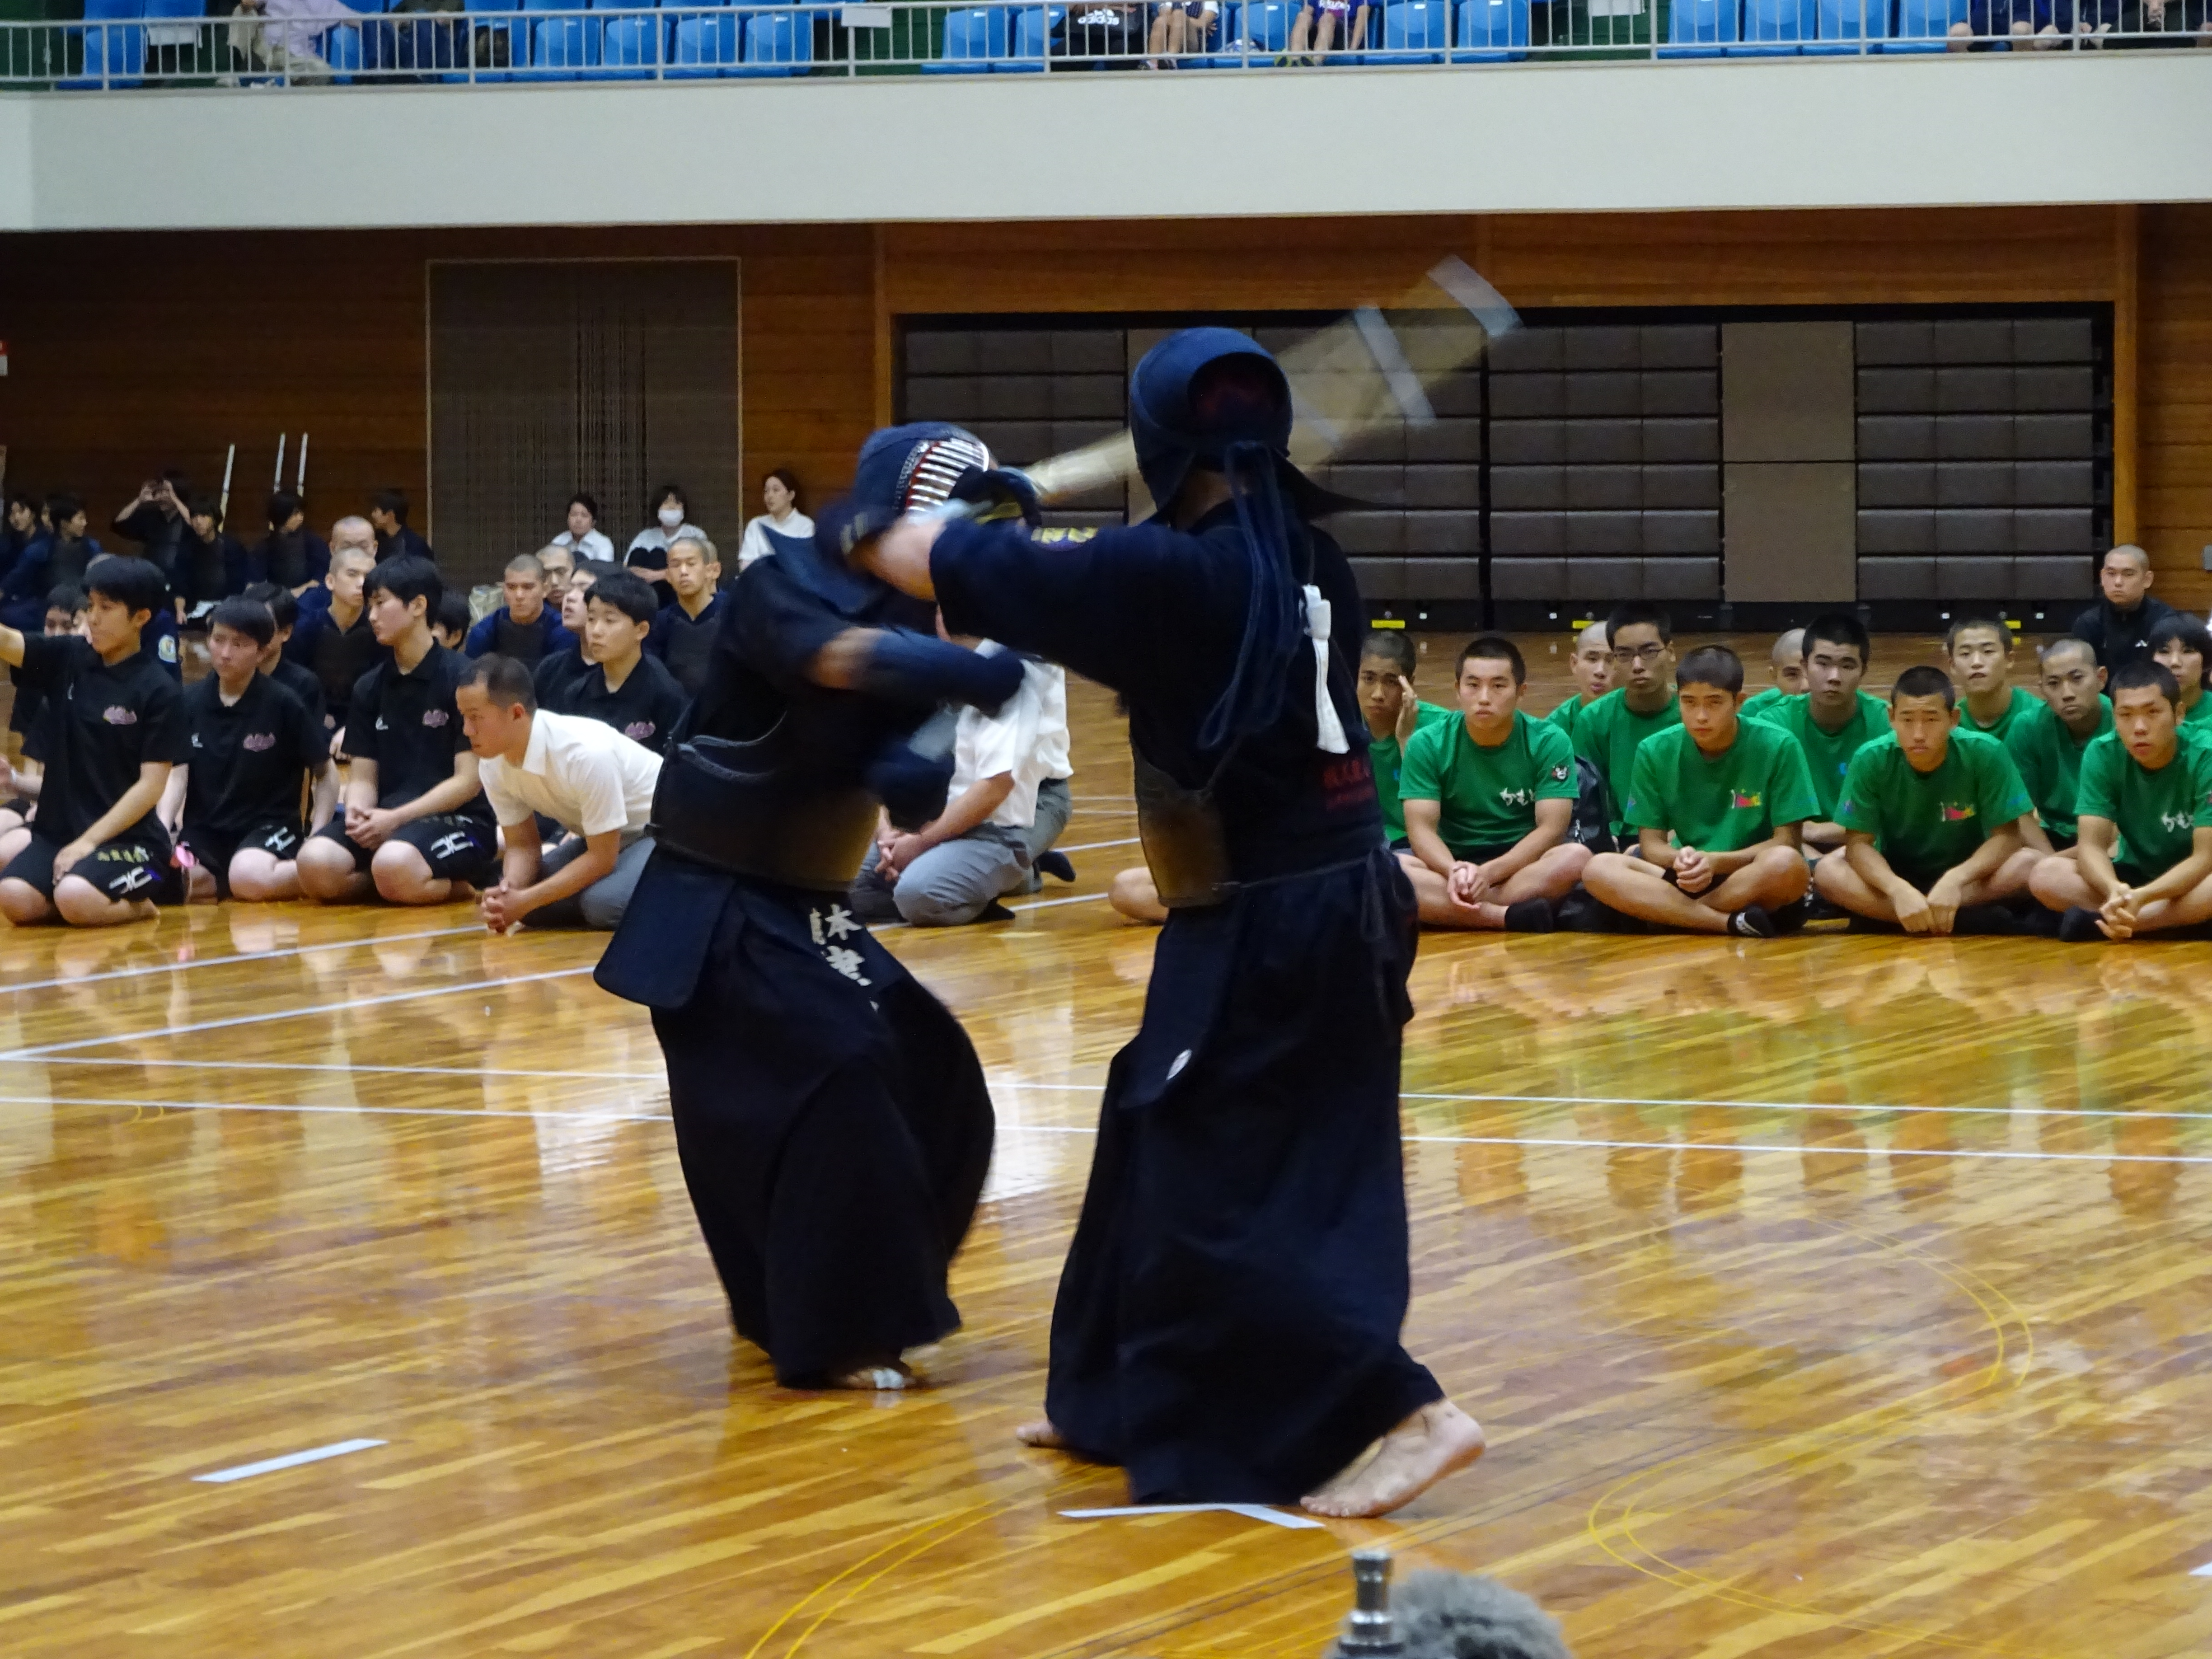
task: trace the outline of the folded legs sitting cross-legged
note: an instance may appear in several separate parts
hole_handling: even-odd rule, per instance
[[[1429,926],[1548,932],[1554,923],[1552,906],[1572,890],[1589,859],[1589,848],[1568,839],[1579,781],[1571,740],[1556,726],[1531,719],[1519,710],[1526,670],[1518,648],[1503,638],[1485,635],[1462,651],[1455,673],[1462,718],[1428,725],[1407,740],[1399,791],[1410,850],[1400,858],[1413,885],[1422,922]]]
[[[1616,911],[1674,930],[1765,937],[1777,931],[1772,914],[1802,899],[1810,878],[1798,842],[1802,826],[1819,806],[1802,749],[1790,734],[1759,721],[1739,720],[1744,668],[1732,650],[1711,646],[1689,653],[1677,672],[1681,724],[1647,737],[1636,751],[1625,813],[1638,833],[1640,857],[1604,853],[1591,859],[1582,878],[1589,893]]]

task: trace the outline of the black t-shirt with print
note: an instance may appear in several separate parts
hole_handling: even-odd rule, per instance
[[[472,670],[469,659],[434,642],[411,672],[402,672],[395,658],[388,658],[365,672],[352,691],[347,732],[347,751],[353,758],[376,763],[379,805],[388,808],[408,803],[453,776],[453,757],[469,748],[454,695]],[[457,811],[492,822],[492,811],[481,790]]]
[[[217,837],[235,838],[262,824],[285,824],[300,830],[305,778],[327,754],[328,737],[296,696],[268,676],[256,673],[235,703],[224,704],[219,678],[210,674],[187,690],[183,698],[189,733],[189,771],[183,818],[186,831],[206,830]]]
[[[177,680],[143,647],[112,665],[105,663],[88,641],[74,636],[25,637],[23,662],[16,672],[20,684],[46,694],[45,763],[38,825],[42,838],[63,845],[77,838],[137,781],[142,764],[186,760],[188,736]],[[162,835],[151,807],[143,817],[122,833],[136,836]]]

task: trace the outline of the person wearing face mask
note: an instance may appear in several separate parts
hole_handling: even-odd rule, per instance
[[[637,532],[628,547],[623,562],[653,582],[664,605],[674,597],[665,578],[668,547],[685,536],[705,541],[705,532],[688,519],[688,499],[680,485],[671,483],[664,485],[654,495],[655,521]]]

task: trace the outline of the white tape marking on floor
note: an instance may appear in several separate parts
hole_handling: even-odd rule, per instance
[[[1318,1528],[1323,1523],[1310,1516],[1293,1514],[1258,1504],[1189,1504],[1144,1506],[1131,1506],[1060,1511],[1063,1518],[1083,1520],[1101,1518],[1136,1517],[1170,1514],[1216,1512],[1231,1514],[1291,1529]]]
[[[222,1484],[333,1458],[351,1453],[382,1446],[388,1443],[380,1439],[356,1438],[191,1477],[197,1483]]]
[[[595,971],[592,965],[434,987],[327,1004],[313,1005],[137,1031],[30,1046],[0,1053],[0,1060],[24,1060],[93,1047],[129,1043],[305,1017],[330,1014],[444,995],[496,989],[509,985],[587,975]]]
[[[536,1120],[593,1122],[668,1121],[669,1113],[527,1109],[504,1110],[489,1108],[397,1107],[337,1103],[264,1103],[153,1099],[140,1097],[84,1097],[0,1095],[0,1104],[145,1109],[155,1111],[214,1110],[243,1112],[482,1118],[510,1118],[519,1121]]]
[[[335,940],[326,943],[261,951],[244,951],[230,955],[108,970],[76,976],[0,984],[0,993],[15,993],[46,988],[70,988],[116,980],[182,972],[206,967],[276,960],[324,951],[343,951],[367,946],[462,934],[480,934],[484,931],[480,924],[374,938]]]
[[[1073,846],[1055,846],[1051,850],[1064,854],[1069,854],[1138,844],[1139,837],[1133,837],[1079,844]]]

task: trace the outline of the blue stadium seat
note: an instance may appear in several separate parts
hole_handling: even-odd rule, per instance
[[[1530,0],[1462,0],[1457,16],[1457,47],[1450,55],[1454,63],[1519,61],[1527,58],[1530,35]]]
[[[967,7],[945,13],[942,50],[937,61],[921,65],[924,74],[989,73],[994,61],[1009,57],[1007,9],[1002,6]]]
[[[85,27],[82,32],[82,78],[65,79],[57,83],[64,89],[117,86],[138,86],[143,71],[145,44],[143,27],[133,21],[125,26],[118,20],[137,20],[144,17],[144,0],[86,0],[84,10]]]
[[[692,10],[688,8],[672,21],[666,77],[671,79],[714,78],[741,61],[741,18],[726,9]]]
[[[807,74],[812,63],[813,20],[811,12],[775,11],[750,13],[745,16],[743,63],[725,72],[732,77],[783,77]]]
[[[531,28],[530,79],[574,80],[582,70],[599,64],[602,29],[585,15],[585,0],[522,0],[522,8],[527,11],[556,14],[533,21]]]
[[[1449,43],[1450,17],[1449,0],[1383,0],[1380,27],[1383,54],[1367,53],[1367,62],[1435,64],[1444,62]],[[1370,40],[1377,26],[1370,11]]]
[[[1897,10],[1892,38],[1882,48],[1886,53],[1923,53],[1946,51],[1948,31],[1954,23],[1970,21],[1967,0],[1897,0]]]
[[[666,21],[656,13],[635,14],[640,0],[608,0],[608,8],[633,14],[608,17],[601,26],[599,68],[586,72],[582,78],[592,80],[650,79],[660,58]]]
[[[1742,0],[1741,44],[1728,48],[1729,56],[1784,56],[1798,54],[1800,43],[1814,40],[1817,30],[1816,0]]]
[[[1298,9],[1295,0],[1250,0],[1228,8],[1228,23],[1224,40],[1224,49],[1249,43],[1249,58],[1243,52],[1228,52],[1205,61],[1211,68],[1270,67],[1278,57],[1287,52],[1289,33]]]
[[[1879,51],[1890,33],[1890,0],[1817,0],[1818,40],[1804,46],[1805,55],[1833,55],[1856,54],[1863,31],[1871,51]]]
[[[1027,7],[1014,12],[1010,57],[1018,61],[997,63],[993,68],[1000,72],[1035,72],[1042,70],[1048,49],[1051,32],[1065,15],[1066,6],[1056,5],[1047,7]]]
[[[1674,0],[1671,9],[1668,45],[1659,47],[1659,56],[1668,58],[1718,57],[1739,39],[1738,0]]]

